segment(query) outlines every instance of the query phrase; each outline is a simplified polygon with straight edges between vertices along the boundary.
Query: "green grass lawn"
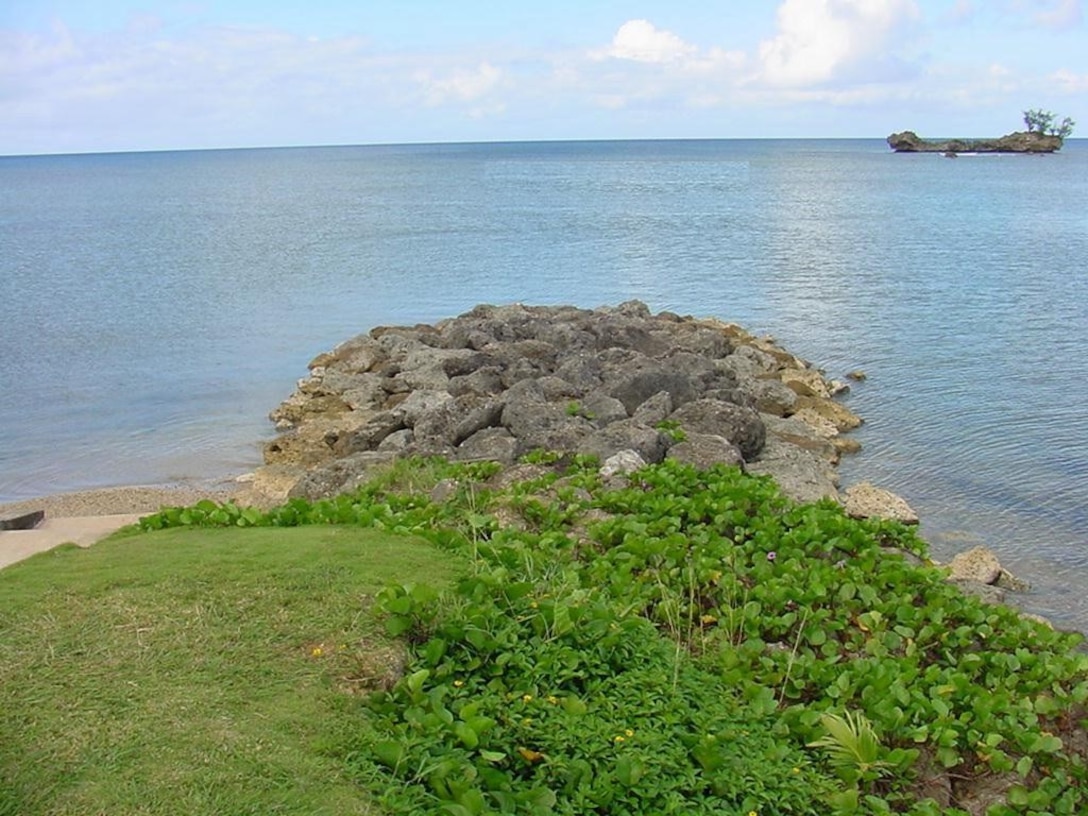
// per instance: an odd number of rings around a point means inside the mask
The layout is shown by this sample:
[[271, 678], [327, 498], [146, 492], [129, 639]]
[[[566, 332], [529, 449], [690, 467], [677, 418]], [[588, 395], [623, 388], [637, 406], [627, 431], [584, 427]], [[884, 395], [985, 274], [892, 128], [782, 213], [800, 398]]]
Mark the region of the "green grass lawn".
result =
[[351, 694], [396, 661], [396, 651], [367, 612], [373, 597], [388, 582], [420, 581], [440, 586], [457, 573], [461, 563], [417, 539], [362, 528], [315, 526], [280, 529], [173, 530], [135, 535], [122, 533], [85, 550], [68, 545], [0, 571], [0, 816], [48, 814], [355, 814], [376, 812], [361, 791], [345, 777], [338, 751], [361, 725], [360, 695]]

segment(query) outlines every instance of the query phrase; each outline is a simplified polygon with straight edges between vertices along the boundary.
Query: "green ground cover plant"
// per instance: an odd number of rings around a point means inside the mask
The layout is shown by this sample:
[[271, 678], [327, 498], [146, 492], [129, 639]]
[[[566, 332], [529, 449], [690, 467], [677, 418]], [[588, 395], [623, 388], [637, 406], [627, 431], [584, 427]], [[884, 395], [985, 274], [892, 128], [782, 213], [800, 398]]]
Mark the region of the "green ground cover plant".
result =
[[670, 461], [602, 484], [594, 459], [539, 451], [496, 482], [497, 465], [402, 460], [355, 493], [317, 502], [294, 500], [267, 513], [208, 502], [165, 511], [142, 521], [144, 529], [230, 527], [261, 536], [273, 528], [341, 525], [430, 541], [432, 563], [464, 562], [462, 576], [446, 587], [414, 568], [393, 576], [374, 606], [379, 618], [356, 616], [345, 632], [380, 624], [409, 646], [403, 678], [353, 695], [330, 680], [331, 662], [320, 680], [342, 701], [318, 755], [365, 790], [384, 812], [422, 814], [759, 814], [1079, 814], [1088, 811], [1085, 725], [1088, 664], [1079, 636], [1055, 632], [1004, 607], [987, 606], [949, 586], [939, 568], [911, 563], [926, 553], [913, 530], [894, 523], [851, 520], [832, 502], [799, 506], [783, 498], [772, 482], [723, 467], [702, 471]]
[[[771, 482], [722, 467], [703, 472], [672, 462], [646, 468], [618, 484], [601, 485], [593, 459], [535, 453], [522, 479], [499, 491], [487, 488], [490, 471], [434, 462], [398, 465], [402, 473], [335, 500], [293, 503], [258, 519], [234, 508], [204, 507], [186, 523], [289, 524], [338, 521], [412, 532], [472, 560], [471, 574], [443, 594], [407, 585], [389, 587], [381, 599], [387, 628], [413, 644], [407, 676], [391, 690], [373, 695], [346, 764], [397, 813], [541, 813], [966, 813], [954, 806], [983, 784], [998, 787], [988, 814], [1078, 814], [1088, 810], [1084, 728], [1088, 665], [1079, 636], [1055, 632], [1004, 607], [988, 606], [946, 584], [939, 569], [912, 565], [904, 555], [925, 558], [925, 547], [912, 530], [895, 523], [851, 520], [832, 502], [796, 506], [782, 497]], [[925, 797], [935, 780], [951, 792], [951, 804]], [[407, 493], [397, 487], [415, 467], [428, 474]], [[456, 486], [438, 503], [428, 490], [440, 480]], [[147, 526], [187, 522], [164, 514]]]
[[402, 653], [366, 610], [384, 584], [414, 576], [438, 588], [465, 568], [455, 557], [435, 558], [432, 544], [359, 526], [232, 529], [174, 529], [149, 535], [120, 534], [85, 551], [70, 544], [0, 571], [0, 815], [13, 816], [48, 814], [225, 814], [361, 814], [381, 812], [346, 774], [340, 746], [356, 738], [361, 698], [352, 687], [391, 669]]

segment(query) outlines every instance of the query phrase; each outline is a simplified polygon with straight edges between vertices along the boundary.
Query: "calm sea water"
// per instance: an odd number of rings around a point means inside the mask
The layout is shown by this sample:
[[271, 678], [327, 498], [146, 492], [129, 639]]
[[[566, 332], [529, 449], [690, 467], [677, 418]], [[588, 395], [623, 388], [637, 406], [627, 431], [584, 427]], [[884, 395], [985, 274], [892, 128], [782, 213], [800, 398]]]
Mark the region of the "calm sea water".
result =
[[870, 375], [848, 400], [868, 422], [858, 433], [865, 450], [841, 467], [845, 483], [869, 478], [903, 495], [919, 510], [938, 557], [983, 542], [1037, 586], [1026, 606], [1088, 630], [1088, 146], [1074, 140], [1054, 157], [960, 157], [894, 155], [879, 140], [568, 143], [245, 150], [0, 159], [0, 501], [92, 486], [202, 479], [242, 472], [258, 464], [258, 442], [271, 433], [265, 414], [290, 392], [313, 355], [375, 325], [435, 321], [488, 301], [597, 306], [639, 297], [653, 308], [733, 320], [776, 338], [836, 376], [860, 367]]

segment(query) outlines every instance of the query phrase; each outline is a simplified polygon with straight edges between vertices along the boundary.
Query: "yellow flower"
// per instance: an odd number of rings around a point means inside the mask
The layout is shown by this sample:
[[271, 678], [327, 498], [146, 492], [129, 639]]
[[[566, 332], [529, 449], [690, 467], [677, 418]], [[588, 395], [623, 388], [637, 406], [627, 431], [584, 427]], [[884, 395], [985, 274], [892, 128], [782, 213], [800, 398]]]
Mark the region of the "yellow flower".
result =
[[619, 743], [625, 741], [625, 737], [622, 735], [618, 735], [614, 737], [614, 742]]
[[753, 810], [751, 812], [750, 810], [747, 816], [758, 816], [757, 812]]
[[530, 694], [526, 694], [522, 696], [522, 701], [526, 703], [530, 702], [533, 700], [533, 696]]
[[559, 701], [557, 697], [553, 695], [548, 695], [546, 699], [548, 703], [553, 705], [558, 704]]
[[323, 656], [323, 648], [320, 646], [316, 646], [311, 649], [311, 656], [316, 658]]
[[632, 729], [626, 729], [624, 734], [628, 737], [633, 737], [634, 733]]
[[456, 688], [460, 688], [464, 685], [464, 681], [462, 680], [455, 680], [452, 685]]

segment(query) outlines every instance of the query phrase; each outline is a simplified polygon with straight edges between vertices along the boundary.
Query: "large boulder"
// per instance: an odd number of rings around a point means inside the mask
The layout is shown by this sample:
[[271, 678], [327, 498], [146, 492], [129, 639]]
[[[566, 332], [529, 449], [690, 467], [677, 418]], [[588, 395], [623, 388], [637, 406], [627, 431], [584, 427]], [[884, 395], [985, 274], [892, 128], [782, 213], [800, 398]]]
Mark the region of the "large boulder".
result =
[[1002, 568], [998, 558], [994, 552], [985, 547], [979, 546], [958, 554], [953, 559], [949, 565], [949, 579], [955, 581], [972, 581], [987, 585], [991, 585], [997, 583], [1002, 574]]
[[603, 461], [623, 450], [635, 450], [646, 463], [658, 463], [663, 459], [671, 441], [665, 434], [658, 430], [629, 419], [624, 419], [610, 424], [584, 438], [576, 448], [576, 452], [596, 456]]
[[701, 470], [722, 464], [734, 466], [744, 466], [744, 459], [739, 449], [727, 439], [721, 436], [712, 434], [691, 433], [686, 435], [685, 439], [671, 446], [666, 454], [667, 458], [693, 465]]
[[768, 434], [765, 445], [756, 459], [746, 462], [745, 469], [749, 474], [770, 476], [775, 480], [784, 495], [798, 502], [810, 502], [826, 499], [838, 500], [837, 475], [831, 463], [819, 454], [790, 443], [775, 434]]
[[756, 411], [727, 402], [714, 399], [699, 399], [682, 405], [670, 415], [669, 419], [675, 422], [688, 434], [704, 434], [720, 436], [736, 446], [746, 461], [755, 458], [763, 448], [766, 437], [765, 425]]
[[880, 518], [893, 520], [908, 524], [918, 524], [919, 518], [917, 514], [904, 499], [891, 492], [867, 482], [863, 482], [852, 486], [845, 491], [844, 506], [848, 515], [857, 518]]

